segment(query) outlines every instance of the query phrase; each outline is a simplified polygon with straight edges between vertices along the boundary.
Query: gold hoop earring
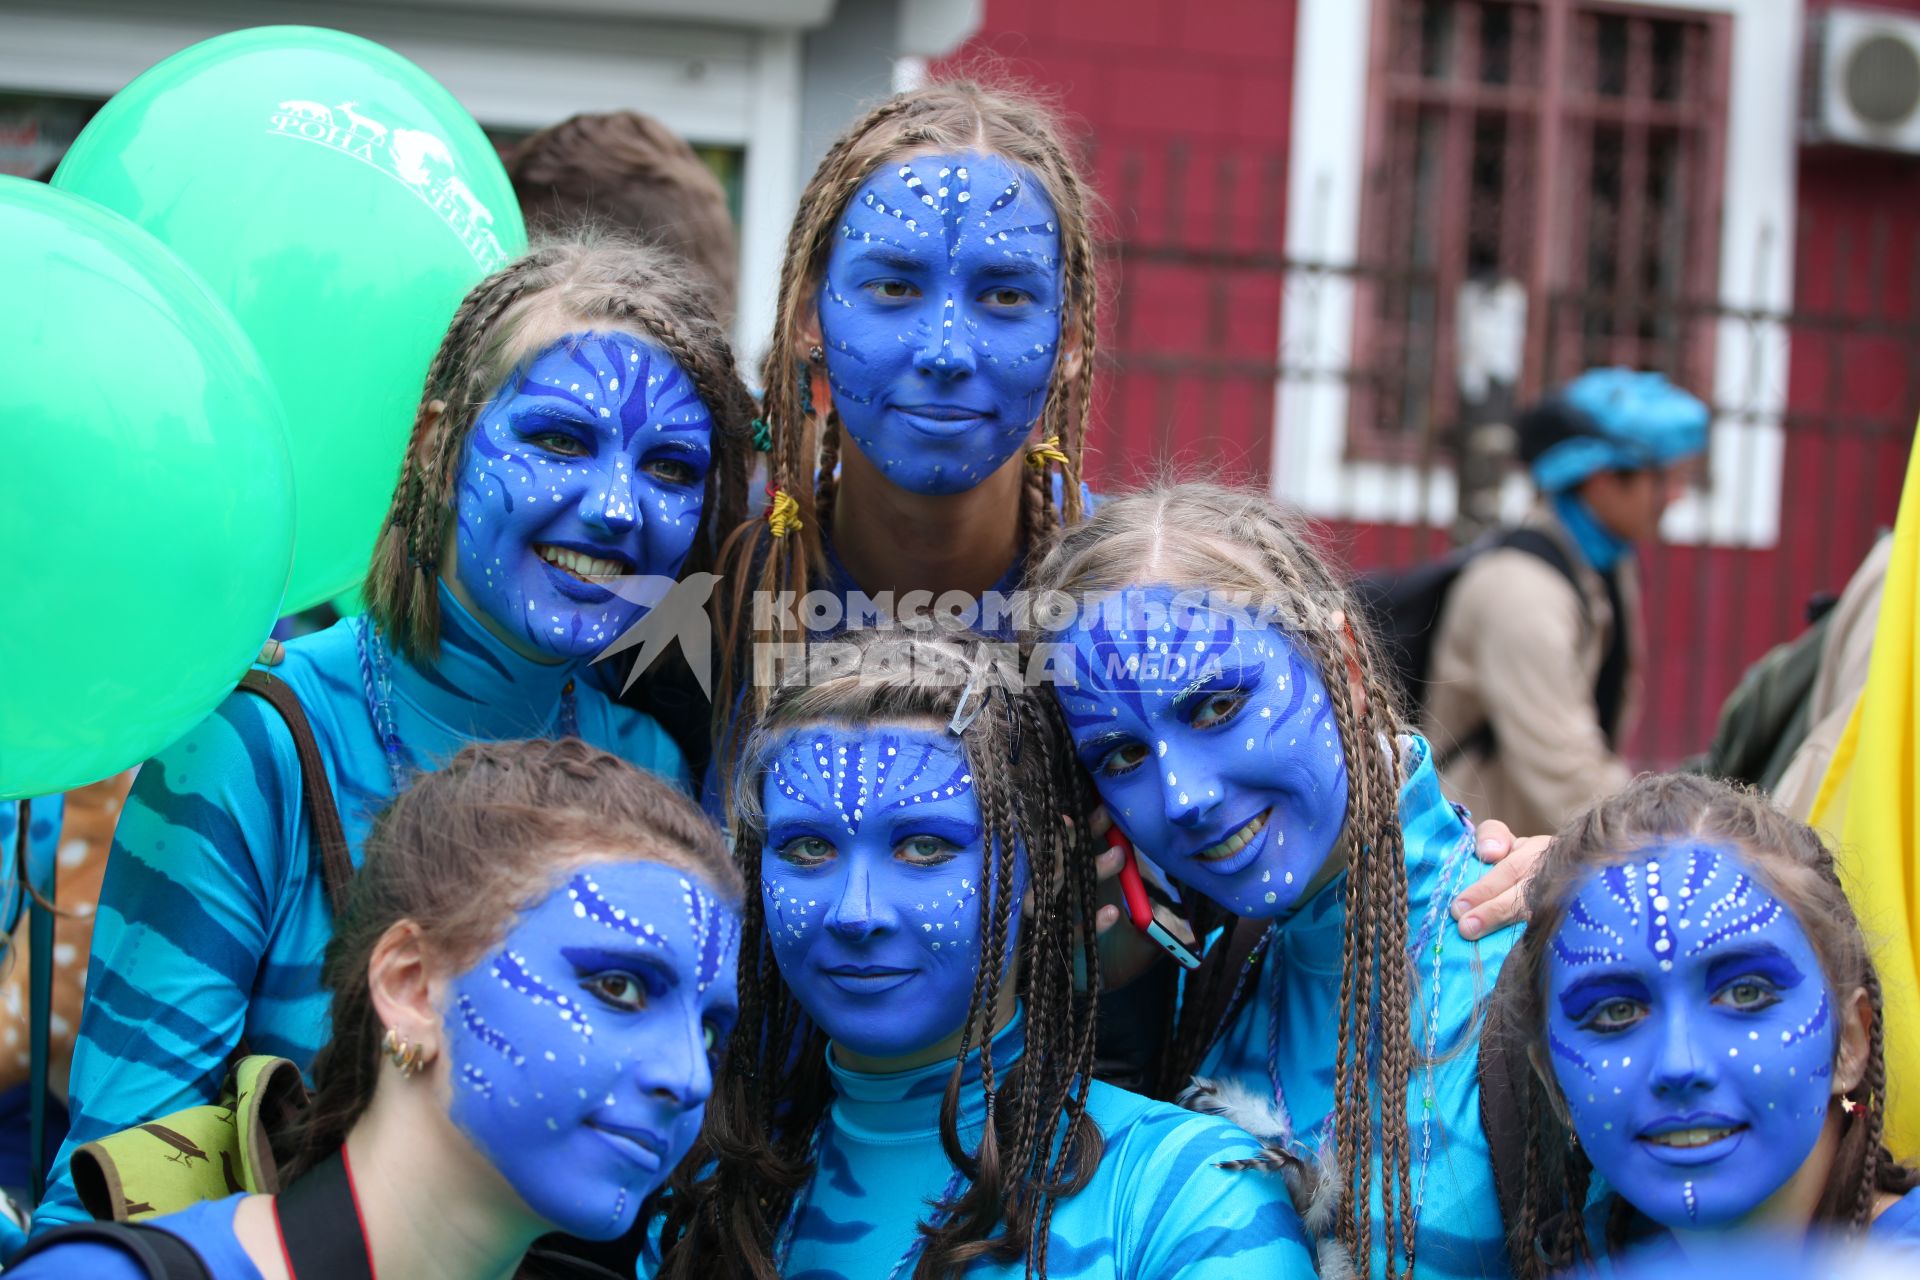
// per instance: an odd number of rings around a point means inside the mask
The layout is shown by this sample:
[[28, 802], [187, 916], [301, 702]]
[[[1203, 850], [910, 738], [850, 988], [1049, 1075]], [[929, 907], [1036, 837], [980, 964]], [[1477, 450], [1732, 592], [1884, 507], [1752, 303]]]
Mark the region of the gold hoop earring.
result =
[[390, 1060], [403, 1076], [410, 1078], [418, 1074], [427, 1064], [428, 1056], [422, 1048], [400, 1036], [396, 1030], [390, 1027], [386, 1032], [382, 1045]]

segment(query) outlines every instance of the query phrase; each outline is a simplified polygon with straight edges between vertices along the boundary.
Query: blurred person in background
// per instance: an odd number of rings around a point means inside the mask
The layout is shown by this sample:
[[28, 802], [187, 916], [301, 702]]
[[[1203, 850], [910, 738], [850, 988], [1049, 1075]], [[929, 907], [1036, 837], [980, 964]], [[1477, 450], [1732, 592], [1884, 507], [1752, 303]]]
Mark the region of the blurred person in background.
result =
[[738, 244], [724, 188], [690, 145], [654, 118], [630, 111], [604, 114], [578, 114], [527, 137], [503, 159], [529, 231], [553, 233], [585, 221], [598, 222], [683, 258], [703, 279], [713, 310], [723, 326], [732, 325], [736, 309]]
[[1497, 815], [1519, 831], [1552, 831], [1582, 806], [1625, 785], [1632, 774], [1619, 749], [1630, 727], [1643, 643], [1636, 547], [1656, 540], [1665, 507], [1683, 491], [1689, 464], [1706, 448], [1707, 406], [1660, 374], [1596, 368], [1520, 415], [1520, 449], [1539, 491], [1539, 501], [1522, 526], [1535, 536], [1492, 548], [1470, 560], [1448, 592], [1435, 631], [1423, 725], [1438, 754], [1444, 790], [1477, 813]]

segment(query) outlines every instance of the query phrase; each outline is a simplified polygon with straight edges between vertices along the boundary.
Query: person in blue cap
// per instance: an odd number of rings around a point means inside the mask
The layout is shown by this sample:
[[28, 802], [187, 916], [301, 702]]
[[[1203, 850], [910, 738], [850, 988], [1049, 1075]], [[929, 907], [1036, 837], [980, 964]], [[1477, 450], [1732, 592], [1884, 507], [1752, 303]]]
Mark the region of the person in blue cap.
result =
[[1525, 522], [1468, 563], [1446, 596], [1434, 633], [1424, 729], [1441, 753], [1443, 790], [1476, 813], [1498, 815], [1517, 831], [1551, 831], [1585, 805], [1624, 786], [1632, 773], [1618, 751], [1630, 725], [1644, 646], [1635, 549], [1657, 539], [1663, 510], [1683, 491], [1690, 465], [1705, 451], [1709, 414], [1707, 405], [1660, 374], [1608, 367], [1589, 371], [1519, 416], [1519, 448], [1539, 491], [1539, 502]]

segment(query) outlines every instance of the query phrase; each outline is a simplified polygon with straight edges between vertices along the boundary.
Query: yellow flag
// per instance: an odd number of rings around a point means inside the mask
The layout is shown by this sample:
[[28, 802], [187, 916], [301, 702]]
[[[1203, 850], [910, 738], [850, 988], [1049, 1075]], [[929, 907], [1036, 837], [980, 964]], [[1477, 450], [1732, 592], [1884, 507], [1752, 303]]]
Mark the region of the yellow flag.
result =
[[1839, 742], [1812, 808], [1810, 823], [1834, 842], [1841, 875], [1870, 942], [1883, 987], [1888, 1088], [1886, 1140], [1897, 1156], [1910, 1161], [1920, 1156], [1920, 440], [1917, 436], [1900, 503], [1866, 683]]

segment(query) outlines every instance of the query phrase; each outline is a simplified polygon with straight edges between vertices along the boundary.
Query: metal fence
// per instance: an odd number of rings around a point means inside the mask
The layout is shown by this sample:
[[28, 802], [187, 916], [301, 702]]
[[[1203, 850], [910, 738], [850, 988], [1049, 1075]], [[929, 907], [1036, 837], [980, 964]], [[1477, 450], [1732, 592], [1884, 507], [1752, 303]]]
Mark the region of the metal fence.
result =
[[[1096, 411], [1092, 481], [1108, 488], [1197, 471], [1284, 488], [1273, 473], [1275, 430], [1286, 431], [1284, 387], [1320, 383], [1346, 391], [1345, 460], [1393, 462], [1411, 473], [1444, 475], [1445, 484], [1422, 483], [1414, 511], [1327, 521], [1328, 546], [1355, 568], [1411, 564], [1434, 555], [1489, 514], [1502, 485], [1513, 515], [1514, 467], [1470, 448], [1530, 393], [1618, 355], [1625, 333], [1636, 365], [1666, 369], [1714, 402], [1716, 447], [1765, 439], [1748, 452], [1768, 465], [1715, 465], [1705, 493], [1724, 524], [1773, 528], [1772, 537], [1717, 538], [1706, 520], [1691, 541], [1649, 548], [1644, 555], [1650, 658], [1641, 726], [1628, 750], [1641, 765], [1668, 766], [1706, 746], [1721, 703], [1749, 662], [1802, 629], [1810, 597], [1839, 591], [1880, 527], [1892, 523], [1920, 400], [1920, 211], [1912, 203], [1831, 198], [1803, 163], [1790, 309], [1741, 309], [1667, 279], [1612, 272], [1602, 288], [1520, 289], [1526, 341], [1509, 355], [1484, 356], [1494, 373], [1465, 395], [1460, 350], [1487, 306], [1506, 282], [1441, 269], [1392, 251], [1392, 237], [1362, 243], [1355, 262], [1303, 261], [1287, 257], [1285, 156], [1175, 145], [1096, 151], [1092, 162], [1107, 205], [1103, 379]], [[1379, 341], [1377, 308], [1334, 309], [1353, 329], [1301, 347], [1282, 343], [1282, 312], [1312, 307], [1330, 292], [1395, 299], [1399, 340]], [[1315, 506], [1364, 513], [1365, 503], [1336, 494]], [[1829, 164], [1836, 175], [1879, 161]]]

